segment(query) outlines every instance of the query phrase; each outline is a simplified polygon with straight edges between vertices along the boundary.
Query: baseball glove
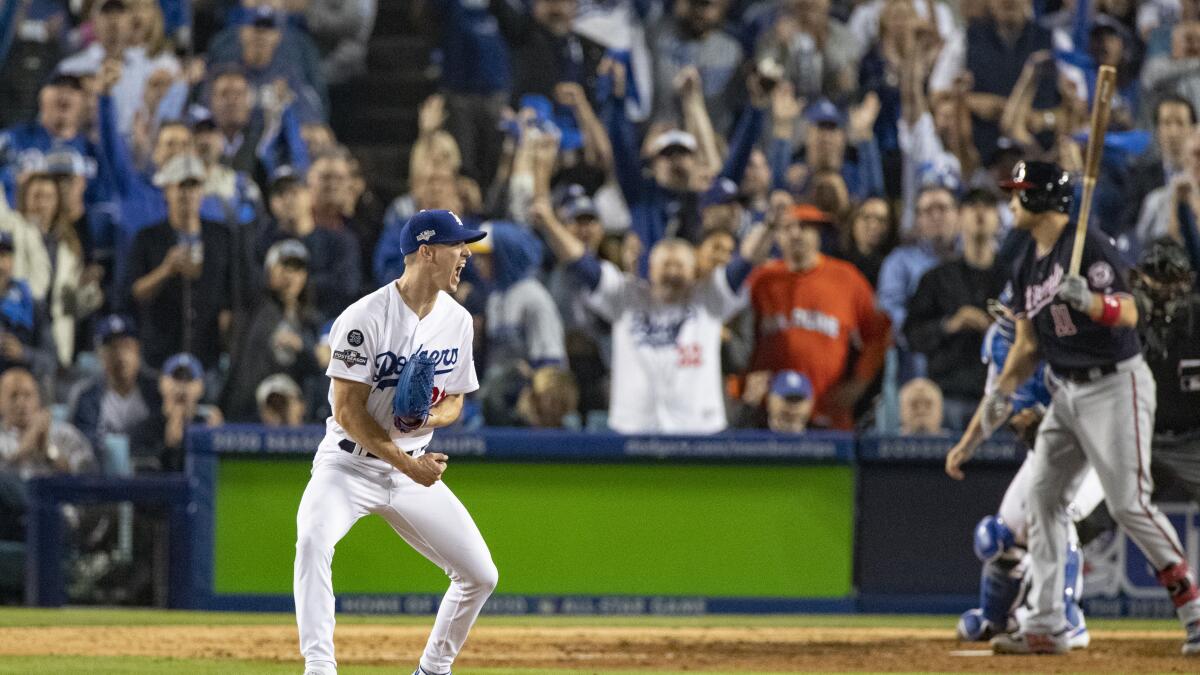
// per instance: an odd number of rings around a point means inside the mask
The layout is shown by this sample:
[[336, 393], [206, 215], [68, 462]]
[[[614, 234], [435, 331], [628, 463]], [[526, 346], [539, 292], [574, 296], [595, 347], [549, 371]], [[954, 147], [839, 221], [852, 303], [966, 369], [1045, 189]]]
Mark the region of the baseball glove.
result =
[[427, 421], [432, 403], [434, 374], [436, 363], [434, 359], [424, 354], [411, 356], [402, 368], [399, 374], [393, 401], [394, 427], [403, 432], [409, 432], [420, 428]]

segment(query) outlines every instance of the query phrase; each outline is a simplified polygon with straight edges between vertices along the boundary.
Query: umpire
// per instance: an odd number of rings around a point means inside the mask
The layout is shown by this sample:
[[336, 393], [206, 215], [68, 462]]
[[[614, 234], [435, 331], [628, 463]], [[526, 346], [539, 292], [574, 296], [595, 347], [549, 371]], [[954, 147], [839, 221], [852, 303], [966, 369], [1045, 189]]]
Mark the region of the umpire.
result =
[[1152, 242], [1144, 251], [1131, 279], [1132, 290], [1139, 306], [1139, 331], [1142, 337], [1144, 358], [1154, 374], [1158, 404], [1153, 437], [1152, 464], [1154, 471], [1167, 482], [1181, 486], [1196, 504], [1200, 504], [1200, 297], [1195, 288], [1196, 274], [1185, 248], [1168, 237]]

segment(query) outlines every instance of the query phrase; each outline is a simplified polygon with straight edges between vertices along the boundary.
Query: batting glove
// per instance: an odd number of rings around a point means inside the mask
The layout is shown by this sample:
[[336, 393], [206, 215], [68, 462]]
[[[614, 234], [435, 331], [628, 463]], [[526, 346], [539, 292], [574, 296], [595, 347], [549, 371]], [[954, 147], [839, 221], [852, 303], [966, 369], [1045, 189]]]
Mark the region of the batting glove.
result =
[[1083, 276], [1074, 275], [1066, 278], [1062, 283], [1057, 294], [1058, 298], [1080, 313], [1088, 314], [1091, 310], [1093, 299], [1093, 294]]
[[1012, 411], [1012, 404], [1009, 396], [996, 390], [987, 394], [981, 404], [981, 416], [980, 420], [983, 434], [985, 438], [990, 436], [1006, 422]]

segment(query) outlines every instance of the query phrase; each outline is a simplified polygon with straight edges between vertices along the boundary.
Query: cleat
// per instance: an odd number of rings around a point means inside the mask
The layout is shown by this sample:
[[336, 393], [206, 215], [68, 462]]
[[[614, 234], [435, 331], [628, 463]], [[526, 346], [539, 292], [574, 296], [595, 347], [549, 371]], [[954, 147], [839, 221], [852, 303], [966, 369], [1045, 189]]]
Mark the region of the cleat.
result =
[[431, 671], [424, 670], [419, 664], [417, 668], [413, 673], [413, 675], [452, 675], [451, 671], [447, 671], [446, 673], [435, 673]]
[[1087, 649], [1090, 644], [1090, 634], [1085, 624], [1068, 630], [1068, 643], [1070, 650], [1078, 650]]
[[1181, 649], [1181, 653], [1188, 656], [1196, 656], [1200, 655], [1200, 620], [1191, 622], [1187, 627], [1187, 637]]
[[1033, 655], [1037, 654], [1052, 655], [1060, 655], [1069, 653], [1070, 646], [1066, 630], [1054, 634], [1032, 633], [1015, 633], [1000, 635], [991, 640], [992, 649], [994, 654], [1015, 655]]
[[969, 610], [961, 615], [956, 627], [956, 632], [959, 640], [967, 642], [986, 642], [1003, 632], [995, 627], [991, 622], [984, 618], [981, 610], [976, 608]]

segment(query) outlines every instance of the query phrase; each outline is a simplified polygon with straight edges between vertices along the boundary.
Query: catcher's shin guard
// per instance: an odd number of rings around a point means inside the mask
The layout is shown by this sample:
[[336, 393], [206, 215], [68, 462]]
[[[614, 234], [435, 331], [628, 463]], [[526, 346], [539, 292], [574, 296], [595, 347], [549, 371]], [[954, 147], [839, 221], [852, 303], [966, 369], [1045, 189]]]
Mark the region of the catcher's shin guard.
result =
[[981, 574], [980, 589], [980, 608], [983, 618], [999, 631], [1007, 631], [1010, 627], [1010, 617], [1021, 596], [1026, 576], [1027, 564], [1023, 549], [1012, 549], [1005, 554], [984, 564]]

